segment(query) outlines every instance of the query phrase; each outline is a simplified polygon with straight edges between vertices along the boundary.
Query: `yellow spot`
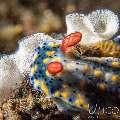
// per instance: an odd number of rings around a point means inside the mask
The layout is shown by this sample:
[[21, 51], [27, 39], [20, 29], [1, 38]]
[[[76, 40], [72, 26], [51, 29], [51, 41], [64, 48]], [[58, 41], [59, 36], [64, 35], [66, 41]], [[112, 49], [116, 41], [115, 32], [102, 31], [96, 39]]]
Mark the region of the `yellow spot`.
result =
[[62, 92], [61, 93], [62, 97], [67, 98], [70, 96], [70, 93], [66, 91]]
[[86, 111], [87, 110], [89, 109], [89, 104], [84, 104], [83, 107]]
[[119, 78], [119, 76], [114, 74], [113, 74], [111, 78], [112, 81], [117, 81]]
[[61, 59], [60, 57], [57, 57], [52, 60], [54, 61], [59, 61], [60, 63]]
[[31, 73], [34, 74], [35, 72], [38, 68], [38, 66], [36, 64], [33, 68], [32, 66]]
[[58, 91], [57, 90], [54, 94], [54, 96], [59, 97], [60, 96], [60, 92]]
[[74, 104], [78, 106], [82, 105], [84, 109], [88, 109], [89, 108], [89, 104], [86, 103], [84, 96], [83, 96], [80, 94], [76, 94], [76, 99], [74, 103]]
[[47, 58], [45, 58], [43, 61], [44, 65], [45, 64], [50, 60]]
[[100, 77], [103, 76], [103, 72], [100, 70], [94, 70], [94, 74], [96, 77]]
[[106, 85], [104, 83], [100, 83], [99, 86], [100, 90], [104, 91], [106, 89]]
[[76, 98], [80, 99], [84, 97], [80, 94], [78, 92], [76, 95]]
[[49, 73], [47, 69], [46, 71], [46, 75], [49, 76], [51, 75]]
[[58, 43], [54, 42], [50, 42], [48, 45], [51, 47], [55, 47], [59, 45]]
[[76, 99], [75, 101], [75, 105], [78, 105], [79, 106], [84, 104], [84, 99], [80, 98], [82, 99]]
[[40, 85], [40, 81], [36, 79], [35, 79], [34, 83], [36, 84], [34, 85], [38, 85], [36, 86]]
[[87, 64], [83, 66], [83, 71], [86, 72], [90, 70], [90, 68]]
[[33, 57], [33, 60], [35, 60], [39, 57], [38, 56], [36, 53]]
[[46, 54], [47, 56], [51, 56], [55, 54], [55, 51], [46, 51]]
[[112, 63], [113, 68], [114, 67], [118, 67], [120, 64], [120, 63], [115, 61], [113, 62]]
[[45, 81], [41, 81], [40, 84], [42, 90], [47, 94], [49, 93], [49, 91], [46, 85]]

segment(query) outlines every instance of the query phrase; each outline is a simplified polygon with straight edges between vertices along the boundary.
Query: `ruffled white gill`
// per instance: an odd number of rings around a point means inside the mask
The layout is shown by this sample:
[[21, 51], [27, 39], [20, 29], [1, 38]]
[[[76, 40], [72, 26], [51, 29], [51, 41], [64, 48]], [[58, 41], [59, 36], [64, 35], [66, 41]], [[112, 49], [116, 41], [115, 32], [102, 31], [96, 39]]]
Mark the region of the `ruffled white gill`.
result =
[[119, 28], [119, 20], [117, 15], [113, 12], [109, 10], [104, 9], [102, 10], [98, 10], [94, 11], [91, 13], [85, 16], [84, 14], [80, 14], [76, 13], [70, 14], [66, 16], [67, 33], [68, 34], [72, 33], [73, 32], [81, 32], [83, 35], [82, 39], [80, 43], [83, 44], [87, 45], [95, 43], [99, 41], [106, 40], [108, 40], [113, 37], [114, 34], [116, 34]]
[[94, 28], [94, 31], [97, 32], [98, 35], [104, 39], [108, 39], [112, 38], [113, 35], [118, 31], [119, 27], [119, 20], [117, 15], [113, 12], [109, 10], [103, 9], [105, 10], [97, 10], [88, 15], [88, 18], [91, 22]]

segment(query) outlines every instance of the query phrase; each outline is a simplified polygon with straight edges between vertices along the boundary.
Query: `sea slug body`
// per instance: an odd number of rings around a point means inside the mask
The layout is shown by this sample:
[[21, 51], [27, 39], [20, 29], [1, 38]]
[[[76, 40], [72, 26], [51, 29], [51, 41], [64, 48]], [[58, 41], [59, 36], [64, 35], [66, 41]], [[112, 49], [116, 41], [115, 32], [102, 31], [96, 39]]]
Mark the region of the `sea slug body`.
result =
[[[66, 16], [67, 34], [62, 41], [58, 42], [59, 41], [44, 41], [40, 47], [36, 47], [33, 54], [33, 61], [31, 65], [31, 70], [30, 75], [31, 83], [36, 90], [46, 93], [47, 97], [51, 97], [56, 102], [59, 109], [77, 112], [81, 112], [88, 111], [90, 106], [94, 106], [96, 104], [102, 106], [107, 104], [111, 104], [111, 101], [113, 101], [113, 95], [115, 95], [117, 100], [118, 99], [120, 79], [120, 62], [119, 55], [120, 47], [116, 42], [114, 45], [114, 39], [110, 41], [114, 36], [117, 32], [119, 28], [119, 21], [118, 16], [109, 10], [99, 10], [95, 11], [88, 15], [80, 14], [76, 13], [70, 14]], [[101, 59], [97, 56], [93, 57], [93, 56], [86, 57], [81, 55], [78, 51], [74, 51], [76, 44], [82, 46], [87, 46], [89, 49], [89, 46], [95, 46], [99, 48], [101, 53]], [[114, 103], [117, 104], [115, 100]]]
[[[97, 101], [93, 101], [97, 95], [97, 92], [105, 91], [108, 92], [112, 91], [112, 87], [113, 89], [120, 81], [120, 73], [115, 66], [115, 68], [110, 67], [105, 64], [106, 65], [102, 65], [99, 63], [91, 62], [83, 60], [77, 59], [76, 60], [69, 57], [64, 54], [61, 50], [61, 44], [59, 44], [55, 41], [53, 42], [44, 42], [42, 46], [35, 49], [33, 57], [33, 62], [31, 65], [31, 74], [30, 72], [31, 83], [34, 87], [35, 89], [39, 91], [47, 93], [47, 97], [56, 98], [57, 98], [69, 105], [70, 109], [72, 109], [75, 107], [79, 109], [80, 110], [81, 108], [85, 110], [88, 110], [89, 105], [91, 105]], [[95, 89], [94, 93], [89, 91], [92, 87], [93, 90], [93, 88]], [[92, 94], [93, 98], [90, 97], [90, 94]], [[48, 67], [52, 66], [52, 70]]]
[[[116, 43], [114, 45], [114, 41], [118, 42], [119, 36], [115, 37], [116, 34], [119, 29], [119, 21], [118, 16], [109, 10], [98, 10], [91, 13], [87, 15], [76, 13], [70, 14], [66, 16], [67, 34], [63, 39], [58, 40], [56, 36], [54, 40], [53, 38], [43, 33], [38, 33], [27, 37], [20, 41], [18, 49], [13, 53], [9, 55], [0, 55], [0, 89], [0, 103], [5, 98], [3, 92], [2, 92], [5, 88], [13, 90], [19, 86], [23, 78], [29, 74], [31, 83], [36, 90], [42, 92], [46, 93], [46, 96], [52, 98], [58, 105], [59, 109], [66, 110], [76, 111], [80, 112], [89, 110], [89, 106], [93, 106], [97, 104], [101, 106], [108, 104], [114, 103], [114, 105], [118, 105], [118, 101], [120, 100], [120, 57], [119, 59], [120, 44]], [[73, 54], [74, 52], [75, 45], [86, 46], [88, 47], [92, 45], [99, 47], [102, 53], [101, 57], [91, 55], [88, 57], [80, 55], [78, 58], [77, 53]], [[9, 92], [4, 94], [9, 97]], [[112, 37], [112, 41], [110, 40]], [[5, 85], [9, 84], [9, 86]]]

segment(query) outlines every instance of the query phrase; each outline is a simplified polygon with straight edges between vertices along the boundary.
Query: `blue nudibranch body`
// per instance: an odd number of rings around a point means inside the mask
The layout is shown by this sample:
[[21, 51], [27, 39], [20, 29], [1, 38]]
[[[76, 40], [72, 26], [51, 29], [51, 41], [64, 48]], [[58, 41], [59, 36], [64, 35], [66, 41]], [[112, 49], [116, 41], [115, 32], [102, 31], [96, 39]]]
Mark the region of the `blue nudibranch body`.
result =
[[[109, 10], [103, 9], [101, 10], [97, 10], [87, 15], [76, 13], [70, 14], [66, 16], [67, 35], [62, 42], [62, 44], [56, 40], [54, 41], [43, 41], [44, 43], [39, 45], [40, 47], [35, 48], [33, 59], [31, 66], [31, 72], [30, 74], [31, 82], [35, 89], [42, 92], [45, 92], [47, 96], [52, 98], [56, 101], [58, 106], [62, 107], [62, 109], [68, 109], [74, 111], [89, 110], [89, 106], [93, 106], [96, 104], [100, 106], [109, 105], [114, 104], [115, 106], [120, 104], [118, 102], [120, 98], [119, 93], [120, 95], [120, 60], [119, 56], [120, 47], [118, 43], [114, 44], [114, 37], [117, 33], [119, 29], [119, 19], [117, 15], [113, 12]], [[99, 48], [102, 54], [101, 58], [97, 56], [97, 57], [90, 56], [85, 58], [79, 54], [78, 50], [74, 49], [77, 42], [80, 42], [80, 45], [94, 48]], [[73, 53], [71, 57], [71, 49]], [[110, 41], [111, 37], [113, 39]]]
[[[110, 105], [115, 106], [120, 106], [120, 44], [120, 36], [117, 34], [120, 29], [119, 19], [117, 15], [113, 12], [109, 10], [105, 9], [101, 9], [85, 15], [80, 13], [74, 13], [70, 14], [65, 17], [67, 30], [66, 32], [68, 36], [66, 37], [66, 41], [61, 44], [61, 40], [56, 40], [61, 38], [64, 36], [61, 34], [53, 37], [49, 36], [44, 33], [39, 33], [23, 38], [19, 43], [19, 47], [16, 52], [9, 55], [4, 55], [0, 54], [0, 101], [1, 104], [6, 97], [10, 96], [11, 90], [15, 90], [21, 83], [24, 78], [30, 73], [31, 82], [34, 88], [39, 91], [46, 93], [47, 96], [53, 98], [53, 100], [57, 102], [57, 106], [65, 110], [69, 109], [70, 110], [79, 112], [84, 110], [88, 110], [89, 106], [97, 105], [102, 107]], [[74, 56], [70, 56], [69, 52], [71, 52], [69, 48], [77, 43], [79, 41], [81, 46], [85, 46], [95, 48], [99, 47], [102, 54], [102, 57], [94, 57], [90, 54], [90, 56], [88, 57], [81, 56], [80, 51], [78, 52], [73, 46]], [[77, 32], [76, 36], [75, 36], [70, 33], [74, 33]], [[87, 52], [91, 53], [93, 49], [91, 49]], [[82, 33], [82, 39], [77, 39], [81, 37]], [[34, 53], [32, 50], [35, 48]]]
[[[117, 85], [116, 84], [120, 82], [120, 73], [117, 67], [113, 68], [108, 67], [105, 60], [105, 65], [101, 65], [100, 63], [85, 61], [78, 59], [71, 58], [65, 55], [60, 48], [62, 46], [55, 41], [52, 42], [44, 42], [42, 46], [40, 47], [35, 48], [33, 59], [33, 62], [31, 66], [31, 72], [30, 74], [31, 82], [35, 89], [42, 92], [45, 92], [47, 96], [54, 98], [58, 98], [68, 104], [72, 107], [74, 106], [78, 108], [82, 108], [86, 110], [88, 110], [89, 106], [90, 105], [100, 101], [100, 99], [96, 100], [96, 95], [104, 91], [106, 91], [106, 93], [105, 94], [109, 92], [113, 92], [113, 88]], [[48, 70], [48, 64], [52, 62], [56, 62], [60, 63], [63, 67], [59, 72], [55, 74], [51, 74]], [[56, 68], [52, 67], [54, 68], [52, 69], [58, 69]]]
[[[61, 97], [63, 99], [67, 102], [69, 102], [72, 104], [79, 104], [80, 101], [77, 101], [79, 97], [80, 97], [85, 100], [81, 100], [81, 103], [83, 103], [84, 107], [87, 107], [87, 102], [82, 94], [80, 94], [80, 90], [76, 88], [71, 88], [73, 87], [69, 85], [73, 82], [69, 79], [69, 77], [67, 81], [65, 76], [61, 76], [62, 74], [65, 75], [66, 74], [66, 70], [72, 65], [71, 61], [67, 58], [65, 56], [62, 52], [60, 48], [60, 44], [54, 43], [56, 42], [53, 42], [49, 43], [44, 43], [41, 49], [40, 47], [39, 47], [35, 49], [34, 60], [33, 64], [30, 66], [32, 67], [31, 72], [31, 82], [37, 90], [44, 92], [49, 96], [57, 97]], [[60, 72], [54, 75], [50, 74], [48, 71], [47, 66], [48, 68], [48, 63], [55, 62], [53, 61], [62, 63], [63, 68], [64, 69]]]

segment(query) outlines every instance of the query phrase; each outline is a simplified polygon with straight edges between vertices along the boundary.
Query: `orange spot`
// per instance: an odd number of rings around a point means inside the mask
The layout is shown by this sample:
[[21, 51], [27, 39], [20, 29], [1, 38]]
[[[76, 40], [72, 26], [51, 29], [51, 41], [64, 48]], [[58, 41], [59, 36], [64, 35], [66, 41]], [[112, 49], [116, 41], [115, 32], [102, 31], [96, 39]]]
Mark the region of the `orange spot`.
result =
[[63, 66], [60, 62], [54, 61], [55, 62], [50, 62], [48, 65], [47, 69], [50, 74], [56, 74], [62, 71], [63, 67]]
[[81, 41], [82, 35], [80, 32], [74, 32], [76, 33], [72, 33], [64, 37], [63, 42], [62, 40], [61, 50], [64, 51], [69, 47], [71, 47], [75, 45]]

